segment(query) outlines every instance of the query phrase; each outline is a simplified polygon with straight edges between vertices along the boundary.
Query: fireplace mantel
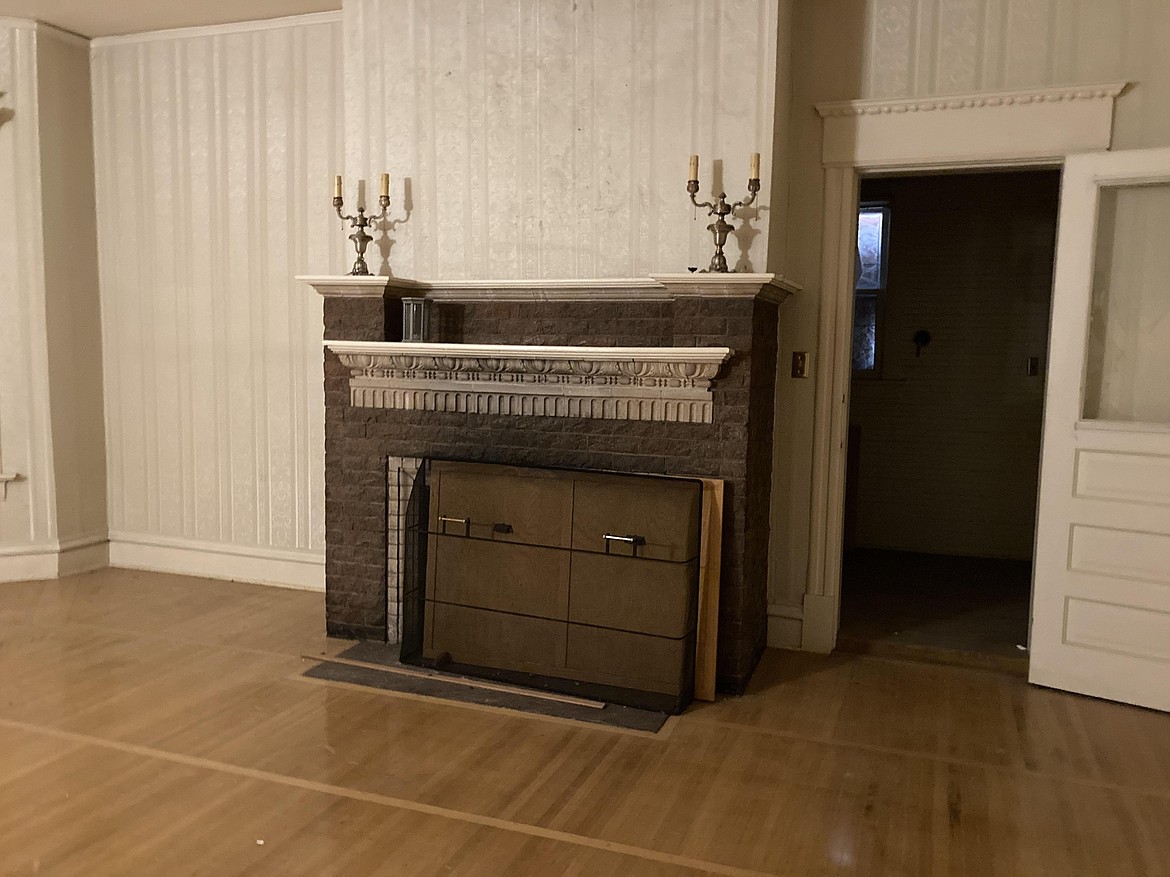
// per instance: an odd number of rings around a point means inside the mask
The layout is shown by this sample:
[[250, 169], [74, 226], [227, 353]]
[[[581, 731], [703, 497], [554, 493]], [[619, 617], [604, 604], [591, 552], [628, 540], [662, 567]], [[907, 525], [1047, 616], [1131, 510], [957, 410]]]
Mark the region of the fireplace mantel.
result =
[[359, 407], [530, 416], [550, 416], [694, 423], [712, 423], [711, 381], [734, 351], [726, 347], [604, 347], [486, 344], [327, 341], [323, 342], [350, 371], [350, 404]]
[[497, 302], [553, 301], [576, 302], [661, 302], [689, 298], [759, 298], [778, 303], [802, 289], [799, 285], [770, 273], [696, 273], [658, 274], [634, 278], [487, 280], [459, 280], [425, 281], [383, 276], [362, 277], [301, 275], [297, 279], [310, 285], [323, 296], [351, 298], [416, 296], [442, 302], [465, 303], [489, 301]]
[[[607, 279], [414, 281], [383, 277], [301, 277], [321, 294], [326, 425], [326, 616], [330, 635], [383, 641], [400, 633], [401, 559], [398, 539], [403, 497], [421, 460], [438, 459], [528, 467], [715, 479], [724, 485], [716, 671], [720, 691], [742, 691], [766, 643], [768, 537], [780, 303], [798, 287], [771, 274], [692, 274]], [[403, 297], [431, 299], [428, 344], [402, 343]]]

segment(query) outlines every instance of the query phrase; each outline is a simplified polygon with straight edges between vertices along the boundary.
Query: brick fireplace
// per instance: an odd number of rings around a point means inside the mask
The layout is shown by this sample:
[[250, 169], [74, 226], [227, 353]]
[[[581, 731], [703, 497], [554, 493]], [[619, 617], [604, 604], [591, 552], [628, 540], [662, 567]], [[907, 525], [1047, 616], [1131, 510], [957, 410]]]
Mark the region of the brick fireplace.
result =
[[768, 275], [726, 275], [672, 275], [633, 280], [488, 282], [427, 284], [388, 278], [304, 278], [324, 296], [324, 338], [334, 342], [376, 342], [401, 340], [401, 296], [424, 296], [432, 301], [432, 341], [472, 345], [486, 344], [669, 348], [726, 347], [732, 352], [711, 383], [706, 417], [632, 419], [599, 409], [595, 417], [500, 412], [490, 405], [457, 411], [368, 406], [350, 384], [356, 372], [327, 347], [324, 358], [326, 425], [326, 623], [330, 636], [383, 641], [396, 620], [387, 598], [388, 544], [392, 541], [388, 459], [435, 459], [723, 479], [725, 493], [718, 621], [717, 682], [721, 691], [738, 692], [745, 686], [766, 642], [767, 571], [778, 304], [792, 289]]

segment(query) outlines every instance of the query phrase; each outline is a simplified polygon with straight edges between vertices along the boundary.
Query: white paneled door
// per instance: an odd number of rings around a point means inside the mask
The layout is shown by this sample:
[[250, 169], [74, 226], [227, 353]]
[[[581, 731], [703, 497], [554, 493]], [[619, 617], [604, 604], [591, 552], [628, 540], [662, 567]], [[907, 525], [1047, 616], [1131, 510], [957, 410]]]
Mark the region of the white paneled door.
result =
[[1170, 148], [1080, 155], [1066, 160], [1057, 253], [1039, 507], [1031, 643], [1031, 682], [1170, 712]]

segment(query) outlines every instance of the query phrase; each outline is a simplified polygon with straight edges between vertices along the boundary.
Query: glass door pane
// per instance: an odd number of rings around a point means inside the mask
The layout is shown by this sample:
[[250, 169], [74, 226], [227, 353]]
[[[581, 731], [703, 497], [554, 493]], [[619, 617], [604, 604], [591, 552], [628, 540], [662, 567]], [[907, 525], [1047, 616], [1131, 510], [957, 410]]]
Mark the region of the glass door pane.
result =
[[1170, 424], [1170, 185], [1159, 183], [1134, 186], [1108, 186], [1101, 188], [1087, 357], [1084, 418], [1115, 421]]

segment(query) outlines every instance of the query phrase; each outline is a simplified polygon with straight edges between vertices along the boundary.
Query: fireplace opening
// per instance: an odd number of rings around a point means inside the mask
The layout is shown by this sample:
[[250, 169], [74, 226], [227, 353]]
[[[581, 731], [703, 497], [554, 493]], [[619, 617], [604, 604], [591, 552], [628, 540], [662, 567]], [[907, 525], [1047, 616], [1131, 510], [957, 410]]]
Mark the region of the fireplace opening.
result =
[[387, 595], [400, 594], [400, 604], [387, 613], [398, 622], [403, 662], [660, 712], [681, 712], [692, 700], [695, 686], [696, 640], [700, 602], [703, 483], [696, 479], [432, 460], [407, 465], [391, 460], [391, 507], [400, 507], [389, 539], [399, 542], [397, 577]]

